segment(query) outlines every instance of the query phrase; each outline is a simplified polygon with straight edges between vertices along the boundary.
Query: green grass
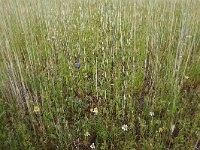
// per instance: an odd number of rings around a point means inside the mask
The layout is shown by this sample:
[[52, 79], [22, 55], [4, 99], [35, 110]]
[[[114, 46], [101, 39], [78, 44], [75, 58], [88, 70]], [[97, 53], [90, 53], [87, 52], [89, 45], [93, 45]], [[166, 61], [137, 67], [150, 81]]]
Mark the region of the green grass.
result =
[[[178, 0], [82, 0], [67, 0], [38, 1], [28, 0], [0, 0], [0, 113], [0, 149], [91, 149], [89, 145], [95, 144], [96, 149], [122, 150], [137, 149], [193, 149], [200, 136], [200, 19], [200, 0]], [[89, 110], [96, 107], [99, 111], [96, 115]], [[34, 112], [34, 106], [39, 106], [39, 112]], [[123, 125], [129, 126], [127, 131], [122, 130]], [[75, 62], [80, 62], [80, 67], [75, 67]], [[155, 113], [152, 117], [149, 112]], [[89, 136], [84, 135], [89, 132]]]

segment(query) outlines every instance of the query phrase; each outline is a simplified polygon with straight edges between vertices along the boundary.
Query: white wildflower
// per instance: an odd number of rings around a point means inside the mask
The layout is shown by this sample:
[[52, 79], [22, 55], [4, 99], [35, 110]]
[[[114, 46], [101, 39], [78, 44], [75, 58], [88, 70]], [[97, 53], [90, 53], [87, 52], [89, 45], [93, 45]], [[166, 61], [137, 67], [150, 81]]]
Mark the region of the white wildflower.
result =
[[95, 149], [95, 144], [93, 142], [90, 146], [91, 149]]
[[154, 112], [152, 111], [148, 113], [150, 114], [149, 115], [152, 117], [154, 116]]
[[122, 130], [127, 131], [128, 130], [128, 126], [125, 124], [123, 125], [122, 126]]

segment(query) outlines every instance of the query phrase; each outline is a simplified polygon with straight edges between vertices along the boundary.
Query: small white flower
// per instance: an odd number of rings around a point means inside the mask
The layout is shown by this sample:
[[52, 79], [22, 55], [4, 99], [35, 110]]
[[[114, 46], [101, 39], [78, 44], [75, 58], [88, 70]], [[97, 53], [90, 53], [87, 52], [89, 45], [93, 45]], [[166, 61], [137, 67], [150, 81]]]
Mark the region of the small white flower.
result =
[[128, 126], [124, 124], [123, 126], [122, 124], [122, 130], [127, 131], [128, 130]]
[[87, 132], [84, 133], [86, 134], [83, 134], [87, 137], [91, 135], [90, 134], [87, 130]]
[[93, 142], [90, 146], [91, 149], [95, 149], [95, 144]]
[[154, 116], [154, 112], [152, 111], [148, 113], [150, 114], [149, 115], [152, 117]]

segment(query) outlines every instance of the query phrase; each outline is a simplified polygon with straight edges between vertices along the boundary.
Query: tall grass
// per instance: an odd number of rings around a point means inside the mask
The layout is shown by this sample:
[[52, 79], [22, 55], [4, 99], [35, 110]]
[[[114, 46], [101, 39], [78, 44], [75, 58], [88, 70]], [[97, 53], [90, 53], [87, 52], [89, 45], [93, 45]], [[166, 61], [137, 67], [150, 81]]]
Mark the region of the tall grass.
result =
[[[200, 0], [178, 0], [82, 0], [54, 0], [50, 1], [16, 0], [0, 0], [0, 83], [0, 149], [91, 149], [92, 142], [97, 149], [175, 149], [192, 149], [200, 136], [200, 24]], [[127, 132], [122, 129], [123, 125], [127, 125]], [[91, 112], [94, 108], [98, 110], [98, 114]], [[33, 110], [38, 106], [40, 110]]]

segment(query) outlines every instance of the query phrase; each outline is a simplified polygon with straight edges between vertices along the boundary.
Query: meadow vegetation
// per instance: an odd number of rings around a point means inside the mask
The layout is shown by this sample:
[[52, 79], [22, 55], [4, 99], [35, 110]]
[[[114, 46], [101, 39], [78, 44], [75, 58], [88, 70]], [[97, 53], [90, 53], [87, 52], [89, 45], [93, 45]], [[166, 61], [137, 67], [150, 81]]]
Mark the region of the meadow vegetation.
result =
[[15, 149], [29, 150], [34, 149], [81, 149], [124, 150], [135, 149], [139, 150], [172, 149], [193, 149], [195, 145], [200, 146], [197, 141], [200, 137], [200, 4], [200, 0], [48, 0], [0, 0], [0, 137], [0, 149], [4, 150]]

